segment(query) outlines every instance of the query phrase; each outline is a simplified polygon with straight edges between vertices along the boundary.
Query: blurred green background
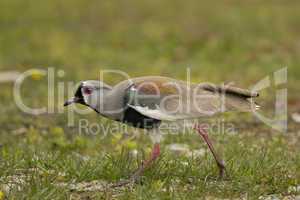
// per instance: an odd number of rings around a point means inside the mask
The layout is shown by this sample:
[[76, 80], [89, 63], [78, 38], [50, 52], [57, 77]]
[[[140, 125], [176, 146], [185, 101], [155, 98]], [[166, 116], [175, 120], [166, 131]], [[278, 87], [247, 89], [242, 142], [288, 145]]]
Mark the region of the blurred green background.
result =
[[15, 69], [24, 70], [34, 67], [45, 67], [52, 66], [65, 69], [70, 79], [82, 79], [95, 76], [99, 70], [108, 68], [121, 69], [135, 76], [150, 74], [158, 74], [183, 78], [186, 66], [193, 70], [193, 77], [198, 80], [219, 80], [223, 81], [234, 80], [249, 83], [284, 66], [288, 66], [292, 81], [296, 80], [300, 75], [298, 68], [299, 60], [299, 3], [295, 1], [246, 1], [242, 3], [238, 1], [177, 1], [115, 1], [33, 1], [2, 0], [0, 5], [1, 41], [1, 52], [0, 63], [1, 69]]
[[[209, 81], [219, 84], [232, 81], [238, 86], [248, 88], [263, 78], [284, 67], [288, 67], [288, 84], [279, 87], [288, 89], [288, 116], [300, 110], [299, 96], [300, 58], [300, 2], [295, 0], [277, 1], [263, 1], [255, 0], [237, 1], [233, 0], [213, 1], [195, 0], [183, 1], [177, 0], [127, 1], [66, 0], [62, 1], [54, 0], [43, 1], [31, 0], [0, 0], [0, 73], [15, 70], [21, 72], [34, 68], [46, 69], [50, 67], [65, 71], [65, 76], [55, 80], [66, 82], [99, 78], [99, 70], [110, 69], [122, 70], [132, 76], [161, 75], [185, 80], [187, 66], [191, 69], [193, 82]], [[102, 174], [103, 168], [99, 168], [99, 173], [85, 174], [88, 169], [76, 164], [71, 168], [62, 163], [47, 159], [40, 155], [45, 160], [37, 162], [30, 162], [38, 153], [59, 154], [62, 159], [71, 159], [74, 152], [92, 156], [116, 150], [115, 159], [121, 159], [119, 155], [121, 147], [115, 149], [114, 139], [97, 140], [84, 136], [78, 136], [76, 127], [67, 127], [67, 115], [57, 113], [49, 115], [33, 116], [21, 112], [15, 104], [12, 93], [13, 83], [0, 83], [0, 119], [1, 177], [7, 177], [15, 173], [16, 169], [35, 167], [63, 171], [69, 174], [66, 180], [90, 180], [101, 179], [116, 180], [129, 174], [129, 169], [122, 171], [121, 164], [115, 174]], [[223, 148], [232, 147], [223, 154], [232, 159], [241, 146], [236, 146], [238, 140], [244, 145], [267, 145], [265, 140], [270, 140], [271, 163], [277, 163], [279, 159], [287, 158], [285, 154], [280, 155], [273, 149], [284, 148], [293, 164], [286, 161], [287, 166], [282, 166], [282, 174], [293, 174], [291, 178], [280, 180], [268, 180], [276, 172], [270, 171], [259, 174], [253, 173], [228, 184], [227, 188], [219, 189], [217, 196], [235, 197], [243, 194], [242, 190], [249, 189], [249, 194], [260, 195], [286, 191], [288, 186], [299, 183], [299, 159], [294, 159], [299, 153], [299, 136], [297, 136], [298, 125], [290, 119], [288, 133], [284, 137], [265, 125], [257, 123], [249, 114], [240, 116], [228, 115], [228, 119], [236, 123], [242, 134], [236, 139], [220, 137], [216, 140], [221, 141]], [[26, 103], [31, 106], [42, 106], [47, 104], [47, 82], [46, 78], [33, 77], [25, 82], [23, 86], [22, 95]], [[48, 185], [54, 181], [42, 178], [19, 191], [15, 191], [6, 195], [16, 198], [28, 195], [35, 198], [44, 197], [38, 188], [48, 188], [49, 197], [54, 198], [69, 197], [70, 192]], [[269, 110], [273, 107], [275, 93], [272, 87], [263, 92], [260, 102]], [[200, 145], [200, 141], [182, 137], [168, 139], [165, 143], [184, 142], [194, 146]], [[214, 194], [219, 185], [209, 186], [205, 185], [204, 181], [195, 195], [206, 193]], [[151, 146], [147, 138], [141, 138], [147, 143], [126, 144], [122, 147], [141, 150]], [[151, 186], [127, 193], [123, 198], [144, 196], [137, 191], [159, 191]], [[85, 117], [93, 122], [112, 123], [93, 113]], [[244, 173], [243, 169], [235, 169], [233, 164], [232, 170], [236, 177], [241, 177]], [[112, 76], [105, 81], [114, 84], [121, 78]], [[262, 150], [258, 149], [255, 155], [250, 153], [250, 160], [255, 160]], [[64, 101], [55, 99], [56, 112]], [[180, 191], [173, 195], [189, 194], [193, 196], [193, 192]], [[204, 172], [209, 173], [211, 166], [207, 166], [200, 177], [205, 178]], [[152, 181], [164, 177], [163, 175], [151, 177]], [[267, 180], [261, 187], [261, 176]], [[241, 152], [236, 159], [245, 157]], [[23, 134], [14, 133], [23, 129]], [[294, 142], [290, 145], [291, 137]], [[258, 184], [258, 188], [253, 187]]]

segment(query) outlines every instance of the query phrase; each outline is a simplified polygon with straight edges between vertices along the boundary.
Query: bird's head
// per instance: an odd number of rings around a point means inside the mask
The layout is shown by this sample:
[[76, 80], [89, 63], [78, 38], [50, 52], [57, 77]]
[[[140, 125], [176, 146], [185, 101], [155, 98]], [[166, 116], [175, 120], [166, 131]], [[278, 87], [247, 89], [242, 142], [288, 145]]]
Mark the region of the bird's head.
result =
[[67, 106], [73, 103], [77, 103], [88, 106], [97, 111], [99, 107], [101, 102], [101, 97], [102, 97], [108, 92], [112, 89], [112, 87], [100, 81], [92, 80], [88, 80], [82, 82], [77, 89], [73, 97], [65, 102], [63, 106]]

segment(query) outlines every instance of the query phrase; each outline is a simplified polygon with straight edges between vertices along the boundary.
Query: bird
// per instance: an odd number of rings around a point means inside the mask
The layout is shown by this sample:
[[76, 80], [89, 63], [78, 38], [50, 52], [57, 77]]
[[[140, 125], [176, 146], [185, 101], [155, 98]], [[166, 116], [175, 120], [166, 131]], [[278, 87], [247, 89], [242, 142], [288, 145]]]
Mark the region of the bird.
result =
[[[202, 118], [214, 116], [215, 114], [230, 111], [251, 112], [256, 110], [260, 107], [253, 99], [259, 96], [258, 92], [246, 89], [243, 89], [229, 85], [217, 85], [210, 83], [189, 83], [184, 81], [162, 76], [143, 76], [141, 77], [131, 78], [120, 82], [113, 86], [105, 83], [99, 80], [90, 80], [82, 81], [78, 87], [73, 97], [65, 102], [63, 106], [67, 106], [73, 103], [78, 103], [89, 107], [104, 117], [138, 128], [143, 129], [148, 131], [153, 143], [153, 148], [150, 156], [132, 175], [127, 181], [121, 181], [115, 185], [120, 186], [128, 183], [131, 181], [136, 181], [143, 173], [160, 156], [160, 148], [161, 134], [159, 128], [162, 122], [178, 122], [186, 120]], [[217, 153], [208, 135], [207, 129], [200, 124], [195, 124], [193, 128], [198, 132], [207, 145], [213, 156], [219, 169], [219, 177], [223, 178], [226, 170], [224, 161]]]

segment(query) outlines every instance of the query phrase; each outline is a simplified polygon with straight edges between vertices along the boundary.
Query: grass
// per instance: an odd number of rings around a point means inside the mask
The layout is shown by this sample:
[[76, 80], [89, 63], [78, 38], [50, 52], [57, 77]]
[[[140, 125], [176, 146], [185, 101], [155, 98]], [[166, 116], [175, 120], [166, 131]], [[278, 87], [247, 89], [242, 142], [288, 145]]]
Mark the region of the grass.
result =
[[[142, 185], [138, 184], [131, 188], [122, 188], [122, 192], [109, 188], [98, 191], [82, 192], [78, 184], [76, 188], [83, 195], [105, 197], [109, 194], [116, 195], [121, 199], [136, 198], [159, 198], [164, 199], [185, 197], [192, 199], [198, 197], [208, 196], [228, 198], [239, 198], [245, 195], [254, 199], [266, 194], [278, 194], [289, 195], [288, 190], [291, 186], [299, 184], [299, 156], [292, 151], [284, 147], [288, 139], [280, 135], [268, 139], [255, 138], [250, 134], [245, 136], [232, 136], [226, 138], [224, 152], [229, 176], [223, 181], [217, 180], [217, 170], [214, 162], [209, 154], [199, 158], [181, 156], [179, 157], [164, 150], [162, 158], [149, 170], [145, 174]], [[63, 188], [56, 183], [81, 183], [96, 180], [104, 180], [109, 183], [129, 176], [136, 167], [142, 157], [135, 158], [126, 150], [114, 153], [112, 148], [109, 153], [104, 153], [104, 148], [108, 151], [103, 145], [98, 144], [98, 151], [92, 156], [86, 158], [78, 153], [80, 148], [67, 147], [57, 147], [48, 151], [44, 150], [36, 151], [38, 144], [30, 144], [26, 142], [20, 142], [18, 148], [14, 146], [2, 149], [1, 177], [8, 177], [16, 174], [17, 169], [23, 169], [22, 173], [27, 175], [27, 181], [20, 191], [12, 191], [9, 197], [18, 199], [27, 198], [37, 199], [70, 198], [76, 191], [69, 190], [68, 187]], [[51, 143], [57, 138], [51, 138], [47, 143]], [[81, 138], [91, 143], [90, 139]], [[28, 169], [39, 169], [33, 171]], [[4, 178], [3, 182], [8, 181]]]
[[[0, 72], [14, 70], [22, 72], [32, 68], [44, 69], [51, 67], [66, 72], [63, 77], [56, 76], [55, 85], [55, 113], [35, 116], [24, 113], [15, 104], [12, 83], [1, 83], [0, 102], [0, 190], [7, 199], [181, 199], [230, 199], [237, 198], [256, 199], [274, 194], [281, 198], [294, 197], [300, 193], [291, 188], [300, 185], [299, 125], [289, 118], [287, 134], [280, 133], [258, 121], [249, 114], [227, 114], [206, 120], [214, 125], [225, 118], [225, 126], [232, 124], [238, 134], [231, 134], [228, 130], [222, 135], [219, 130], [210, 131], [217, 149], [226, 161], [228, 176], [222, 181], [217, 179], [218, 172], [212, 156], [207, 152], [200, 156], [190, 156], [182, 151], [179, 155], [169, 150], [168, 145], [176, 143], [188, 144], [190, 151], [207, 149], [197, 134], [166, 135], [162, 143], [163, 155], [153, 167], [145, 172], [141, 184], [113, 189], [107, 186], [112, 182], [126, 178], [137, 168], [150, 151], [151, 143], [147, 135], [141, 134], [131, 127], [126, 131], [117, 131], [105, 137], [101, 131], [96, 135], [80, 130], [78, 126], [81, 119], [87, 119], [91, 123], [113, 125], [117, 123], [100, 117], [95, 113], [84, 115], [75, 114], [73, 127], [68, 126], [68, 110], [61, 111], [62, 100], [57, 99], [58, 82], [76, 82], [87, 79], [97, 79], [99, 70], [108, 69], [118, 69], [126, 72], [131, 76], [160, 75], [186, 79], [186, 67], [190, 67], [193, 81], [198, 82], [208, 81], [218, 83], [233, 81], [240, 87], [249, 87], [284, 66], [288, 66], [288, 83], [279, 87], [288, 89], [288, 116], [299, 110], [299, 98], [298, 89], [300, 73], [298, 65], [300, 64], [298, 39], [300, 31], [298, 24], [299, 14], [297, 1], [273, 2], [254, 1], [241, 3], [236, 1], [209, 2], [192, 0], [187, 2], [170, 0], [145, 2], [135, 0], [115, 2], [107, 1], [38, 1], [1, 0], [0, 5]], [[22, 96], [26, 104], [35, 107], [47, 106], [47, 79], [37, 76], [31, 76], [22, 86]], [[263, 105], [262, 112], [271, 115], [275, 97], [274, 86], [263, 91], [259, 101]], [[123, 78], [111, 74], [105, 80], [113, 84]]]

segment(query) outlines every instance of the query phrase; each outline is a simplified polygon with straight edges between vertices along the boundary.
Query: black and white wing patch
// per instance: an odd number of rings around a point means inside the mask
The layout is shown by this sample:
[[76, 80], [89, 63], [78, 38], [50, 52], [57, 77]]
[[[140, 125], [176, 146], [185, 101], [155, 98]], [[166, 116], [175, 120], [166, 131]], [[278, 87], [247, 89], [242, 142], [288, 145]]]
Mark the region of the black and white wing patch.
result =
[[151, 118], [157, 119], [157, 120], [174, 121], [181, 119], [175, 116], [170, 114], [169, 114], [161, 110], [158, 105], [155, 109], [154, 109], [147, 107], [140, 106], [136, 106], [128, 104], [128, 106], [132, 108], [138, 112], [142, 114]]
[[170, 121], [174, 121], [187, 118], [187, 116], [179, 116], [178, 114], [166, 111], [160, 107], [161, 99], [162, 99], [164, 95], [160, 94], [161, 95], [158, 95], [151, 91], [145, 91], [145, 86], [141, 88], [137, 89], [135, 84], [133, 84], [128, 88], [127, 93], [126, 102], [127, 106], [148, 117], [159, 120]]

